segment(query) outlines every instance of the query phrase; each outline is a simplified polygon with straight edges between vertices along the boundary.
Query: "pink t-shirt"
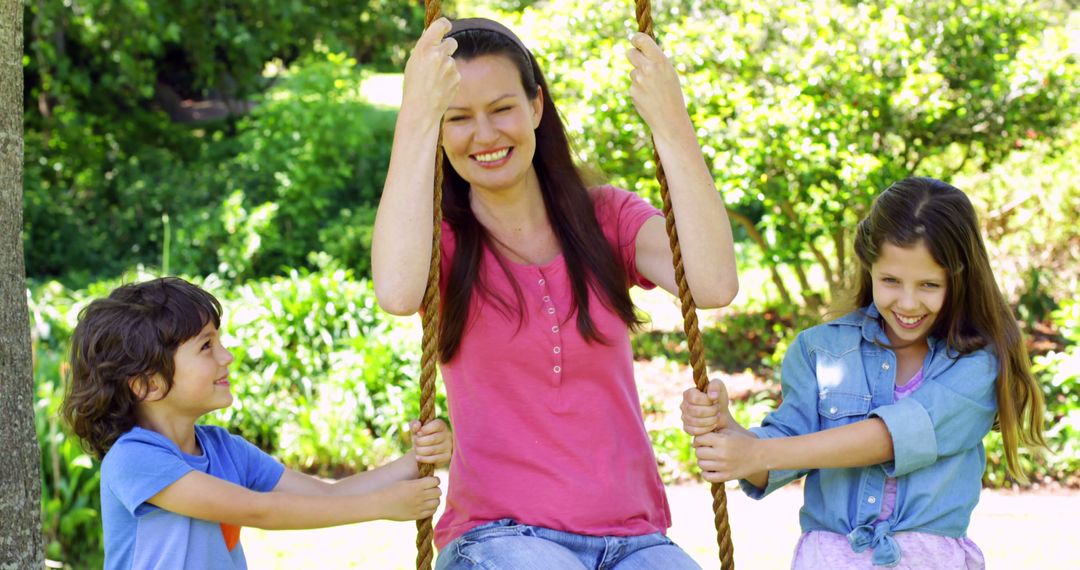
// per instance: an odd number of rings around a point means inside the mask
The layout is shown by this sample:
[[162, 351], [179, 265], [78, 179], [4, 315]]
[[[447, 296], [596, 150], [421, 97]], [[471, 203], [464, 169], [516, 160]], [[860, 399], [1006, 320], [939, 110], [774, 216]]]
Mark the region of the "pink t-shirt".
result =
[[[627, 326], [590, 290], [589, 307], [596, 328], [609, 343], [586, 343], [576, 328], [576, 315], [569, 313], [572, 297], [565, 261], [561, 255], [541, 267], [506, 262], [524, 297], [523, 321], [474, 292], [463, 339], [454, 358], [442, 366], [456, 445], [451, 462], [446, 509], [435, 530], [435, 544], [441, 548], [473, 527], [508, 517], [525, 524], [582, 534], [631, 536], [665, 531], [670, 525], [670, 513], [643, 418], [633, 376], [632, 355]], [[603, 231], [634, 285], [653, 287], [635, 269], [635, 238], [642, 224], [660, 211], [632, 193], [608, 186], [593, 190], [595, 211]], [[491, 251], [484, 251], [480, 269], [487, 286], [512, 303], [515, 291]], [[443, 276], [448, 275], [455, 248], [453, 232], [443, 224]]]

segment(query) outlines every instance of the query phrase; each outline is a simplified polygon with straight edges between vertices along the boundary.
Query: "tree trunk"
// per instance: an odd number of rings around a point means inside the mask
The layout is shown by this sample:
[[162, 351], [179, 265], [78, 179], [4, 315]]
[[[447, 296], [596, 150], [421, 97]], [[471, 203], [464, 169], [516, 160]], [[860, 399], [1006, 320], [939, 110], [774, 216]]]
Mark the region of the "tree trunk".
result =
[[33, 404], [33, 380], [29, 324], [22, 240], [23, 88], [23, 32], [22, 28], [23, 6], [21, 0], [0, 0], [0, 419], [0, 562], [0, 570], [42, 569], [45, 565], [40, 513], [40, 452], [35, 432]]

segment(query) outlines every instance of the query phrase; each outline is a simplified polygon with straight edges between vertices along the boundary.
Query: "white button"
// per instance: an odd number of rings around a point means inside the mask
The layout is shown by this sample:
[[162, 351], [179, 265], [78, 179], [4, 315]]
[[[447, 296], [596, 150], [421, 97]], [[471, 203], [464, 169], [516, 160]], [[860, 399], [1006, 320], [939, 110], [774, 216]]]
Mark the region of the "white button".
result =
[[543, 285], [545, 284], [545, 280], [544, 279], [540, 279], [538, 282], [538, 284], [542, 286]]
[[551, 330], [554, 333], [558, 333], [559, 331], [559, 327], [557, 326], [553, 326]]
[[553, 371], [555, 372], [553, 373], [559, 374], [561, 371], [561, 367], [559, 366], [554, 366]]
[[838, 408], [834, 406], [835, 407], [831, 407], [829, 411], [830, 411], [831, 414], [835, 414], [838, 410]]
[[561, 349], [559, 346], [555, 346], [553, 349], [554, 354], [559, 354], [561, 353]]
[[869, 496], [867, 500], [869, 504], [875, 504], [877, 500], [876, 497], [872, 496]]
[[549, 302], [550, 300], [550, 296], [544, 296], [543, 299], [544, 302]]
[[889, 370], [890, 366], [888, 362], [886, 362], [882, 364], [882, 369], [885, 370]]
[[555, 308], [551, 307], [547, 309], [549, 314], [554, 314], [555, 312]]

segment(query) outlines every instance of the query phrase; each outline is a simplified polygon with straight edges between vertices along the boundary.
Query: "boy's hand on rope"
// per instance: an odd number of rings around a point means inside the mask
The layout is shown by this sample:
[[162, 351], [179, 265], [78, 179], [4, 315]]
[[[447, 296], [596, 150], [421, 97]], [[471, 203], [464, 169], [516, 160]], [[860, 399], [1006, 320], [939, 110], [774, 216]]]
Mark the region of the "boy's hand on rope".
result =
[[690, 123], [677, 72], [667, 57], [653, 39], [645, 33], [634, 33], [630, 41], [632, 46], [627, 52], [627, 57], [634, 68], [630, 74], [631, 81], [630, 94], [636, 109], [656, 136], [664, 136], [667, 129]]
[[452, 455], [453, 445], [452, 435], [446, 423], [440, 419], [436, 419], [421, 426], [419, 421], [414, 420], [409, 424], [412, 435], [412, 443], [418, 462], [443, 466], [448, 464]]
[[411, 109], [425, 114], [437, 120], [441, 118], [457, 91], [460, 79], [452, 54], [456, 51], [458, 44], [454, 38], [443, 38], [451, 29], [451, 22], [445, 18], [438, 18], [426, 29], [417, 42], [405, 66], [402, 103], [402, 111]]
[[381, 503], [382, 516], [380, 518], [401, 521], [422, 519], [432, 516], [438, 507], [441, 495], [439, 486], [440, 480], [436, 477], [425, 477], [425, 478], [394, 482], [378, 492], [377, 498]]
[[681, 405], [682, 417], [684, 431], [693, 436], [699, 436], [718, 430], [728, 429], [737, 425], [730, 414], [728, 393], [722, 381], [715, 379], [709, 382], [707, 389], [708, 393], [704, 393], [694, 388], [687, 389], [683, 395], [683, 401]]

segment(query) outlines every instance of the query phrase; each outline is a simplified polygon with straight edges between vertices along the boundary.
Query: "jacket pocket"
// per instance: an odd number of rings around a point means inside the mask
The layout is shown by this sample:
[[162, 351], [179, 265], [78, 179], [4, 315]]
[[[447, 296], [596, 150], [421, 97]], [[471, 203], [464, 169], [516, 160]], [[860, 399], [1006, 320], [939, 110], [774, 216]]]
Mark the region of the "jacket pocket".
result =
[[864, 418], [870, 410], [871, 396], [867, 395], [840, 392], [829, 390], [821, 390], [819, 394], [818, 408], [819, 414], [824, 420], [845, 424]]

